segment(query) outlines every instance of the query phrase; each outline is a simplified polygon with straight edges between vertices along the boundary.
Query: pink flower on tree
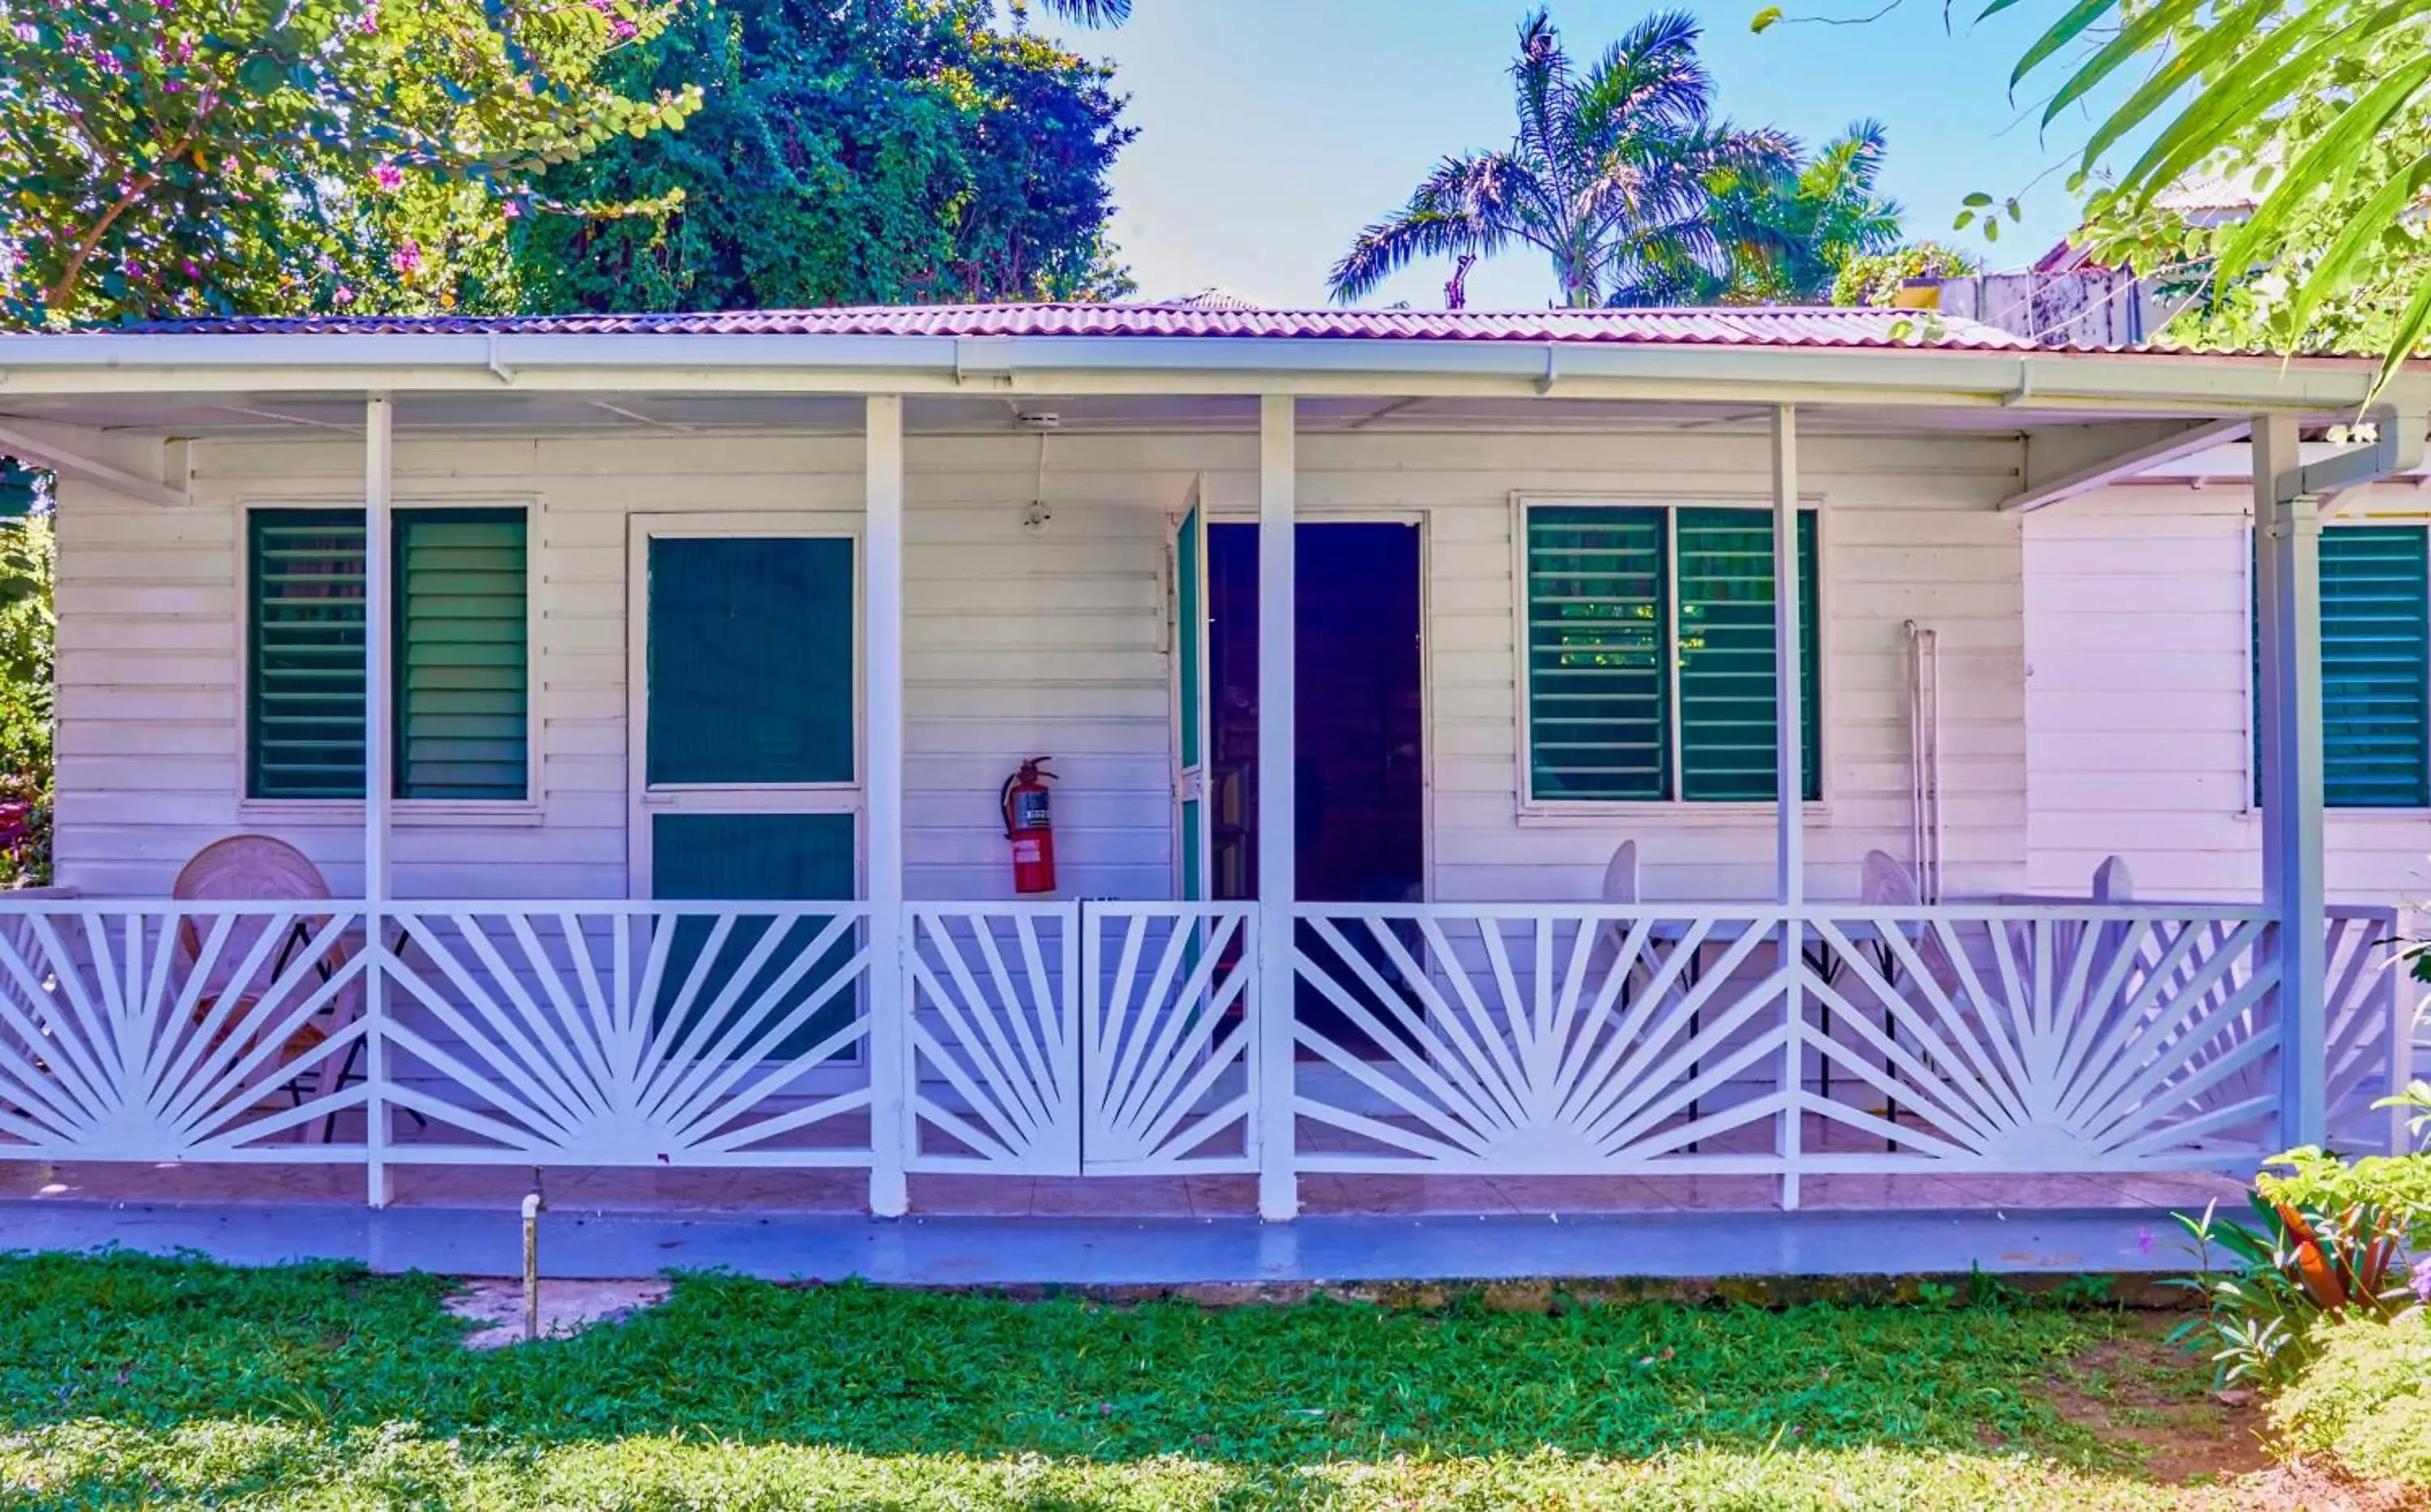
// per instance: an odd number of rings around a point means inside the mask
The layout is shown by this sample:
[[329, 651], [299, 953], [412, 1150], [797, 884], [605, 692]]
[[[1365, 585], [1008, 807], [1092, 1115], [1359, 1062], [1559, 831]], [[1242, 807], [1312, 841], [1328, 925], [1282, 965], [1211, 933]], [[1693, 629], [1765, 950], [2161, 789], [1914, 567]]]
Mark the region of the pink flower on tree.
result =
[[394, 193], [400, 188], [404, 180], [403, 173], [394, 163], [382, 162], [374, 168], [374, 177], [379, 189], [386, 193]]
[[398, 273], [411, 278], [421, 270], [424, 262], [423, 250], [415, 240], [408, 238], [393, 256], [392, 261]]

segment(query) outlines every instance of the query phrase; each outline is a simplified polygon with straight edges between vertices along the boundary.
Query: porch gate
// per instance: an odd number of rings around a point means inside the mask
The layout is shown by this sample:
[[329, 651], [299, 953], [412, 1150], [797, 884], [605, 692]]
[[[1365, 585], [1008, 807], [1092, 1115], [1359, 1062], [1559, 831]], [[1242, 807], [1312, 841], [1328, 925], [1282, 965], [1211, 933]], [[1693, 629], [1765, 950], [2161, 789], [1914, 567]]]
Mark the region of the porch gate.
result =
[[1254, 1020], [1255, 905], [1248, 903], [1054, 901], [974, 904], [909, 904], [905, 945], [910, 1029], [906, 1096], [914, 1127], [906, 1166], [911, 1170], [1029, 1175], [1166, 1175], [1250, 1171], [1256, 1168]]

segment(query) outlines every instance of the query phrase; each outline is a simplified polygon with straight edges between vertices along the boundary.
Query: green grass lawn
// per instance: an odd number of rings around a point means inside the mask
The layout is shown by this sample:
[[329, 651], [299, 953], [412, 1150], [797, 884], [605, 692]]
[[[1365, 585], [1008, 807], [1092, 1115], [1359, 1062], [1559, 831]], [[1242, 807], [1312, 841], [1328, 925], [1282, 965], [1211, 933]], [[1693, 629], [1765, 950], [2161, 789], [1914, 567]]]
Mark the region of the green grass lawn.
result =
[[[1116, 1306], [684, 1278], [664, 1306], [581, 1336], [474, 1355], [456, 1346], [463, 1326], [440, 1311], [446, 1282], [323, 1266], [252, 1271], [118, 1255], [0, 1257], [0, 1505], [12, 1507], [544, 1508], [1403, 1506], [1853, 1507], [2175, 1506], [2188, 1504], [2121, 1436], [2086, 1419], [2089, 1401], [2201, 1402], [2197, 1369], [2118, 1347], [2151, 1331], [2108, 1313], [2029, 1307], [1573, 1305], [1545, 1315], [1492, 1312], [1472, 1301], [1428, 1312], [1331, 1302], [1215, 1310], [1182, 1302]], [[2064, 1414], [2052, 1383], [2080, 1380]]]

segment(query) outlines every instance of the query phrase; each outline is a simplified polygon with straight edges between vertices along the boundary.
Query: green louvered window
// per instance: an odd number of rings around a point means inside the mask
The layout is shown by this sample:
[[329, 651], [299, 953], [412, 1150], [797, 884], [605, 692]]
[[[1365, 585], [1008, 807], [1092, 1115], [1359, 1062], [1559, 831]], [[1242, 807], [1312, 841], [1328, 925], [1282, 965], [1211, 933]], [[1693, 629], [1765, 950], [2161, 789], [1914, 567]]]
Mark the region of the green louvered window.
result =
[[[1728, 508], [1536, 505], [1526, 512], [1528, 710], [1532, 797], [1540, 801], [1605, 800], [1766, 801], [1775, 793], [1774, 604], [1771, 520], [1769, 512]], [[1819, 798], [1819, 625], [1815, 516], [1804, 512], [1799, 532], [1804, 739], [1803, 797]]]
[[528, 797], [528, 708], [526, 520], [523, 510], [401, 512], [395, 522], [396, 604], [400, 618], [394, 647], [396, 797], [401, 798], [518, 801]]
[[260, 510], [249, 514], [250, 674], [247, 684], [248, 794], [257, 798], [360, 798], [364, 788], [365, 526], [360, 510]]
[[[2322, 532], [2320, 553], [2323, 788], [2326, 806], [2342, 808], [2412, 808], [2431, 806], [2431, 538], [2422, 527], [2334, 527]], [[2256, 802], [2263, 798], [2256, 693]], [[2258, 622], [2254, 654], [2259, 689]]]
[[[394, 521], [394, 793], [399, 798], [523, 799], [528, 791], [526, 515], [519, 510], [399, 511]], [[247, 793], [256, 798], [360, 798], [365, 766], [364, 518], [360, 509], [253, 511], [248, 519]]]

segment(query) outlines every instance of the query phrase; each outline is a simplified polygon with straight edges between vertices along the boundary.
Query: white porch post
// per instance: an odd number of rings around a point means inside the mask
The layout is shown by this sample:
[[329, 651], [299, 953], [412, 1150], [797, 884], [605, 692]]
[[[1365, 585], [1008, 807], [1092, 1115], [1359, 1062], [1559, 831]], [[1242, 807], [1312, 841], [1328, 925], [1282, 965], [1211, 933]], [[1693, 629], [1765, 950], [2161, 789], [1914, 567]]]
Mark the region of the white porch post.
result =
[[2281, 1145], [2321, 1143], [2326, 1132], [2326, 1008], [2323, 854], [2323, 781], [2319, 579], [2320, 512], [2318, 499], [2301, 493], [2300, 436], [2294, 416], [2266, 414], [2253, 423], [2260, 679], [2260, 754], [2263, 775], [2263, 897], [2277, 922], [2275, 958], [2279, 968]]
[[1259, 548], [1258, 562], [1257, 891], [1259, 901], [1259, 968], [1255, 1052], [1259, 1058], [1259, 1207], [1262, 1219], [1289, 1220], [1298, 1213], [1294, 1058], [1296, 839], [1296, 402], [1290, 395], [1266, 395], [1261, 410]]
[[368, 395], [365, 406], [365, 578], [363, 598], [365, 633], [363, 901], [363, 933], [368, 961], [364, 979], [367, 1200], [375, 1207], [386, 1206], [392, 1197], [386, 1155], [388, 1126], [385, 1022], [388, 980], [382, 907], [389, 896], [389, 860], [393, 771], [393, 511], [394, 448], [392, 402], [387, 395]]
[[866, 400], [865, 649], [866, 708], [864, 805], [866, 830], [869, 975], [872, 1170], [869, 1206], [878, 1217], [900, 1217], [909, 1209], [905, 1168], [910, 1147], [907, 994], [903, 948], [903, 561], [904, 557], [902, 401], [900, 395], [872, 395]]
[[1780, 1126], [1780, 1153], [1783, 1160], [1782, 1205], [1794, 1210], [1800, 1201], [1798, 1159], [1802, 1138], [1802, 1109], [1804, 1031], [1802, 979], [1804, 931], [1797, 911], [1804, 904], [1802, 668], [1798, 538], [1799, 485], [1795, 407], [1782, 404], [1773, 411], [1771, 435], [1776, 611], [1776, 796], [1777, 843], [1776, 899], [1785, 911], [1780, 949], [1786, 971], [1783, 1010], [1787, 1033], [1784, 1054], [1785, 1106]]

